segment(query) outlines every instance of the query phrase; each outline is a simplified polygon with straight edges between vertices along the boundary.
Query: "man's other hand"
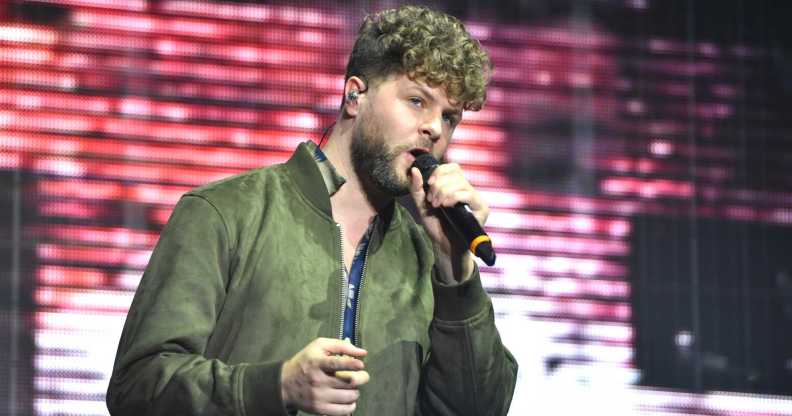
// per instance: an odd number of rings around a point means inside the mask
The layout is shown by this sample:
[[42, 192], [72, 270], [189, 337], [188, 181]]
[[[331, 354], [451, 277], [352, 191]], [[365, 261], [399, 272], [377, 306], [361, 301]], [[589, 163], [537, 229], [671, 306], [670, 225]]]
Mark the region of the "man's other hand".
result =
[[352, 414], [356, 407], [356, 402], [360, 395], [358, 387], [369, 381], [369, 375], [364, 369], [364, 364], [359, 358], [366, 355], [367, 351], [340, 339], [318, 338], [283, 364], [281, 375], [281, 394], [286, 407], [329, 416], [343, 416]]

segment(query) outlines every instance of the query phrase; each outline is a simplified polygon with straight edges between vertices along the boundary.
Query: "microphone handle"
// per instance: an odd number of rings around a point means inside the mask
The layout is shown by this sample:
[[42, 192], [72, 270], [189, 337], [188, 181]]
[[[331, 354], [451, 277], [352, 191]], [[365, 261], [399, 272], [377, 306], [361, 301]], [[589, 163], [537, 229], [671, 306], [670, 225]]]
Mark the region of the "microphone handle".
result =
[[464, 203], [460, 202], [451, 207], [440, 207], [440, 211], [444, 214], [448, 221], [465, 240], [469, 245], [470, 251], [485, 262], [489, 267], [494, 265], [496, 256], [489, 237], [479, 224], [469, 206]]

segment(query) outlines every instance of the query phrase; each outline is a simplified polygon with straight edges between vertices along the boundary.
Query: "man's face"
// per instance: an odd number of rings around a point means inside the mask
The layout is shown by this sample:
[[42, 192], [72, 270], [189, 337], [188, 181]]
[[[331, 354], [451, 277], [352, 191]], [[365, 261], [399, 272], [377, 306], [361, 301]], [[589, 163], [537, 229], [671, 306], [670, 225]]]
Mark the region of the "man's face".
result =
[[367, 177], [381, 190], [393, 196], [401, 196], [408, 192], [410, 183], [409, 170], [417, 154], [430, 151], [439, 160], [445, 152], [454, 129], [461, 119], [463, 104], [450, 102], [442, 87], [431, 87], [421, 81], [413, 81], [403, 75], [394, 75], [370, 87], [366, 101], [361, 105], [352, 140], [352, 161], [358, 174]]

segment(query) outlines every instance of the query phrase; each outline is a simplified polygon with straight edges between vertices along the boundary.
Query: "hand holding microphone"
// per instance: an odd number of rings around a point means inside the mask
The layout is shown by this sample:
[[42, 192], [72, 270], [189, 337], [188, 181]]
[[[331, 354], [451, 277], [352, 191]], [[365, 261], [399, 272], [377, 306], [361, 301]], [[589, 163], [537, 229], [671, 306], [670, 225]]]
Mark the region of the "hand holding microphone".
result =
[[[496, 256], [490, 239], [481, 226], [489, 213], [489, 209], [477, 193], [462, 175], [461, 168], [454, 163], [441, 165], [430, 153], [422, 153], [416, 157], [411, 169], [414, 176], [417, 169], [423, 181], [422, 192], [416, 179], [413, 180], [412, 194], [425, 218], [427, 209], [421, 209], [421, 197], [425, 197], [425, 203], [437, 209], [441, 214], [464, 241], [471, 252], [480, 258], [488, 265], [494, 265]], [[438, 241], [437, 230], [430, 229], [432, 225], [424, 224], [433, 240]], [[436, 170], [438, 174], [432, 176]]]

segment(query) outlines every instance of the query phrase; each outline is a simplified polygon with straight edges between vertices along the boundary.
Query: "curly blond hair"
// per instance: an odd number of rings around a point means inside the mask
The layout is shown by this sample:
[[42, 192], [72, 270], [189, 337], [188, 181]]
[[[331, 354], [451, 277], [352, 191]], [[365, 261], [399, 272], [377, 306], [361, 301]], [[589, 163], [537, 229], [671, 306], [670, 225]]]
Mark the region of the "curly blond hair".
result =
[[409, 5], [368, 15], [363, 21], [347, 65], [345, 80], [354, 75], [360, 77], [370, 84], [379, 82], [391, 75], [398, 74], [407, 75], [411, 80], [424, 82], [433, 87], [442, 86], [451, 101], [461, 103], [465, 110], [480, 110], [486, 99], [486, 89], [492, 70], [490, 59], [477, 40], [473, 39], [458, 19], [445, 13], [420, 6]]

